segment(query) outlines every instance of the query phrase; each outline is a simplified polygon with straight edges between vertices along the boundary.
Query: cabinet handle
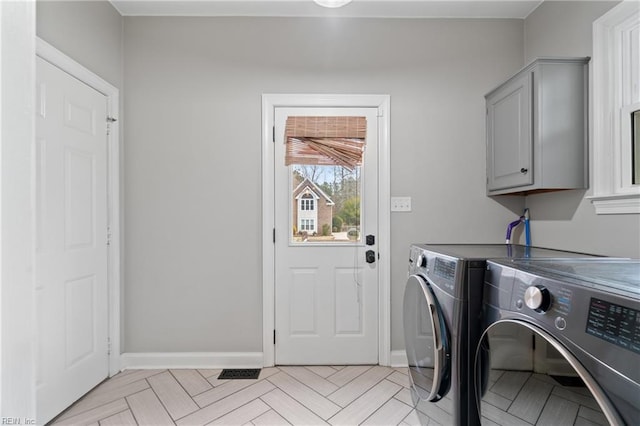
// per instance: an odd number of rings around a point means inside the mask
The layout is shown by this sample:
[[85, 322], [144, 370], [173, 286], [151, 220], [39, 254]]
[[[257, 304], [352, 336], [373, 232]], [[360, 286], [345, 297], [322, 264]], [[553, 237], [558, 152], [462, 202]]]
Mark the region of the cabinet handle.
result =
[[528, 169], [526, 168], [521, 168], [520, 171], [522, 174], [526, 174], [528, 171]]

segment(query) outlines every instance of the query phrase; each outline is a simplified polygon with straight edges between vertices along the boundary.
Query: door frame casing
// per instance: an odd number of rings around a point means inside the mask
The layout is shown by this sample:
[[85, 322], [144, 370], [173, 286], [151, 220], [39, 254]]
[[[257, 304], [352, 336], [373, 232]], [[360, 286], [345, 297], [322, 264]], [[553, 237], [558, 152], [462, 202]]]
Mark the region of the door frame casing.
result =
[[121, 295], [120, 286], [121, 280], [120, 275], [120, 181], [119, 177], [120, 155], [119, 120], [119, 89], [107, 82], [42, 39], [36, 37], [36, 55], [67, 73], [105, 96], [107, 101], [107, 116], [116, 120], [109, 123], [107, 138], [107, 223], [109, 236], [107, 273], [108, 303], [109, 377], [120, 371], [120, 300]]
[[275, 244], [273, 240], [275, 227], [274, 200], [275, 191], [274, 144], [274, 113], [276, 107], [323, 107], [378, 108], [378, 239], [377, 243], [379, 256], [378, 265], [378, 305], [378, 364], [387, 366], [391, 363], [390, 327], [390, 142], [390, 95], [310, 94], [262, 94], [262, 219], [263, 331], [263, 367], [275, 366], [275, 346], [274, 341], [275, 319]]

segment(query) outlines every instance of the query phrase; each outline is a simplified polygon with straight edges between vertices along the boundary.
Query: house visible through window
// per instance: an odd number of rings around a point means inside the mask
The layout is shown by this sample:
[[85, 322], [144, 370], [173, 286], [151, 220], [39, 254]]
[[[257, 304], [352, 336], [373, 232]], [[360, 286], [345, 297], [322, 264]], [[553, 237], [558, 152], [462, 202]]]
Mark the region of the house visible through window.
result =
[[285, 129], [285, 165], [290, 166], [291, 178], [291, 194], [292, 228], [291, 243], [347, 243], [360, 241], [361, 171], [366, 142], [366, 118], [353, 116], [291, 116], [287, 118]]

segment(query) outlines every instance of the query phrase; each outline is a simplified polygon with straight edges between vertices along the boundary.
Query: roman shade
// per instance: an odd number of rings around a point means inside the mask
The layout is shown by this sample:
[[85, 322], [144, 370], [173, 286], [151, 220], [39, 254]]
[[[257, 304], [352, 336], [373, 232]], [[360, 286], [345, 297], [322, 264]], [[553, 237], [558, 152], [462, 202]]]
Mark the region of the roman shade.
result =
[[339, 165], [351, 170], [362, 164], [366, 137], [366, 118], [354, 116], [291, 116], [287, 118], [285, 129], [285, 142], [286, 146], [285, 165], [297, 164], [308, 165]]

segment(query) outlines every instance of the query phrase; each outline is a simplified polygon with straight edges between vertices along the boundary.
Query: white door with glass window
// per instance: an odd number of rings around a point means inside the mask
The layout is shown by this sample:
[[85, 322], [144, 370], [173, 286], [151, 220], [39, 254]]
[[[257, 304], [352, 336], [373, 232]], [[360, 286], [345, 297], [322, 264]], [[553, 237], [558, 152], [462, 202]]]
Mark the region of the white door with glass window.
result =
[[36, 285], [37, 345], [36, 396], [37, 424], [46, 423], [107, 377], [109, 364], [108, 355], [107, 221], [107, 101], [105, 96], [41, 58], [37, 58], [36, 183]]
[[309, 108], [275, 107], [275, 125], [275, 325], [276, 331], [275, 364], [378, 364], [378, 328], [379, 287], [377, 243], [378, 221], [378, 108]]

